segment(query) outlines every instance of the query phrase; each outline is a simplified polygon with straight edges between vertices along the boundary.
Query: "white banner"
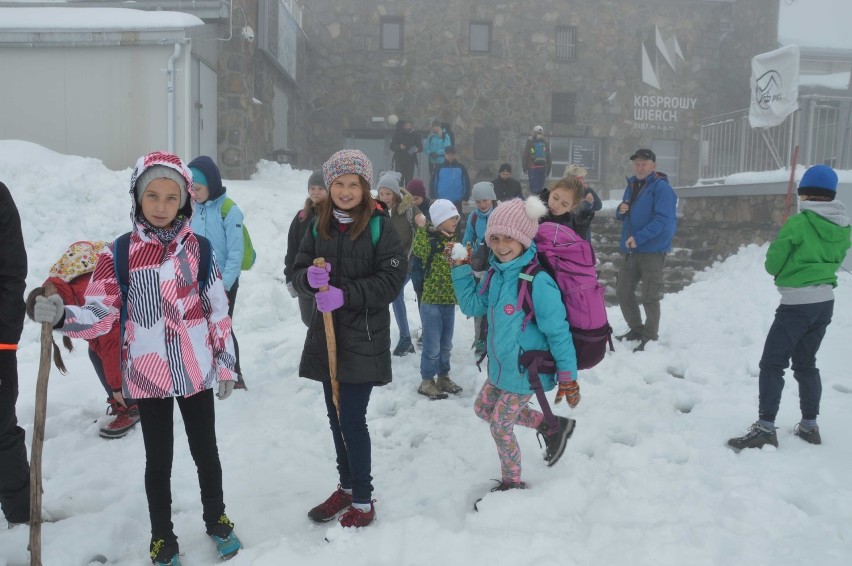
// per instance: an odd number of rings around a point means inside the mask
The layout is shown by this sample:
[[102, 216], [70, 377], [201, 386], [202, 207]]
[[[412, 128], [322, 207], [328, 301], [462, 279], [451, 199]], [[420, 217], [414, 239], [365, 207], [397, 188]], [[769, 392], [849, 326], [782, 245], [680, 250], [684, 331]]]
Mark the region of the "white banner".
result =
[[750, 78], [751, 100], [749, 115], [749, 122], [752, 128], [777, 126], [783, 122], [790, 114], [798, 109], [799, 49], [797, 45], [790, 45], [754, 57], [751, 62], [752, 73]]

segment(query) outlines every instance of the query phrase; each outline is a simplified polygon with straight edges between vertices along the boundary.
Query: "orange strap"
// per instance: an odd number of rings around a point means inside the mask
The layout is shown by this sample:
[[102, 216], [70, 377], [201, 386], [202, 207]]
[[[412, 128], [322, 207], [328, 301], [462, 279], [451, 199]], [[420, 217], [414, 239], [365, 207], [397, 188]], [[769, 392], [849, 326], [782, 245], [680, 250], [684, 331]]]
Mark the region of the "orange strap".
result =
[[4, 344], [0, 343], [0, 350], [17, 350], [19, 345], [15, 344]]

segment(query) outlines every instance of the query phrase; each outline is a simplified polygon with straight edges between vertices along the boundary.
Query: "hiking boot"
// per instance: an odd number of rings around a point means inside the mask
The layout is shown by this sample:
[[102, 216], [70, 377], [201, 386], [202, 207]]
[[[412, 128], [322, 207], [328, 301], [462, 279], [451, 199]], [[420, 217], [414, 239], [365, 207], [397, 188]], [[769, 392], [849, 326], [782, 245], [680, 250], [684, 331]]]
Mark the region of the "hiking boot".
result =
[[749, 432], [745, 435], [741, 437], [729, 439], [727, 445], [732, 448], [736, 453], [745, 448], [761, 448], [768, 444], [778, 447], [777, 436], [774, 428], [770, 429], [763, 426], [757, 421], [749, 427]]
[[129, 407], [125, 407], [116, 402], [111, 408], [116, 416], [110, 423], [99, 430], [99, 437], [109, 439], [115, 439], [124, 437], [140, 420], [138, 407], [135, 403]]
[[816, 425], [811, 428], [807, 428], [800, 423], [797, 423], [794, 428], [794, 435], [800, 438], [811, 444], [817, 445], [821, 445], [821, 438], [818, 425]]
[[308, 516], [312, 521], [319, 523], [327, 522], [335, 518], [337, 514], [351, 506], [352, 500], [352, 494], [344, 491], [339, 484], [337, 490], [324, 502], [309, 511]]
[[546, 421], [543, 421], [536, 430], [539, 437], [544, 440], [545, 453], [544, 458], [550, 468], [562, 457], [568, 440], [572, 435], [577, 421], [565, 417], [557, 416], [557, 426], [554, 432], [550, 431]]
[[[500, 480], [493, 480], [498, 482], [498, 485], [491, 489], [490, 492], [498, 492], [507, 491], [515, 489], [525, 489], [527, 485], [523, 482], [507, 482]], [[478, 498], [474, 503], [474, 510], [479, 512], [478, 506], [483, 498]]]
[[393, 351], [393, 355], [400, 357], [404, 356], [410, 353], [416, 353], [410, 337], [406, 338], [400, 338], [399, 342]]
[[177, 541], [167, 542], [162, 538], [157, 539], [152, 539], [149, 548], [149, 554], [154, 565], [159, 566], [180, 566], [179, 555], [179, 547]]
[[226, 560], [235, 556], [242, 547], [241, 542], [234, 532], [234, 525], [226, 515], [222, 514], [216, 523], [212, 526], [208, 526], [207, 533], [216, 545], [218, 554], [221, 559]]
[[455, 383], [447, 376], [438, 376], [436, 380], [436, 384], [438, 389], [444, 392], [451, 394], [457, 394], [463, 391], [463, 388]]
[[371, 501], [369, 511], [362, 511], [352, 506], [338, 519], [342, 527], [365, 527], [371, 524], [375, 519], [375, 514], [374, 501]]
[[438, 400], [445, 399], [448, 397], [447, 393], [441, 390], [438, 386], [435, 381], [431, 379], [422, 380], [417, 392], [422, 395], [426, 396], [432, 400]]
[[650, 340], [642, 339], [637, 347], [636, 347], [631, 351], [634, 353], [640, 352], [644, 351], [645, 346], [649, 341]]
[[642, 341], [642, 333], [638, 331], [630, 329], [627, 333], [616, 337], [618, 341]]
[[239, 389], [242, 390], [247, 390], [247, 387], [243, 377], [242, 374], [237, 374], [237, 379], [235, 384], [234, 387], [235, 390]]
[[485, 340], [476, 340], [472, 346], [474, 350], [475, 356], [480, 356], [485, 353], [486, 349]]

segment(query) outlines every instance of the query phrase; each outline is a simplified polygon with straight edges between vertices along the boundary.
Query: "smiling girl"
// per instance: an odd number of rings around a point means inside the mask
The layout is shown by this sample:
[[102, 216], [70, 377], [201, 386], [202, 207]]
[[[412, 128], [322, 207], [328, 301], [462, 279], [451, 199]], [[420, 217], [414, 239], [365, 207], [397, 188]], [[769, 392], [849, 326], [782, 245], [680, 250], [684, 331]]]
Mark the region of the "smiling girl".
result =
[[581, 179], [570, 175], [558, 180], [549, 190], [543, 191], [539, 197], [547, 206], [547, 214], [542, 220], [563, 225], [574, 230], [581, 238], [588, 239], [589, 228], [594, 217], [594, 212], [591, 207], [583, 206], [584, 202], [585, 187]]

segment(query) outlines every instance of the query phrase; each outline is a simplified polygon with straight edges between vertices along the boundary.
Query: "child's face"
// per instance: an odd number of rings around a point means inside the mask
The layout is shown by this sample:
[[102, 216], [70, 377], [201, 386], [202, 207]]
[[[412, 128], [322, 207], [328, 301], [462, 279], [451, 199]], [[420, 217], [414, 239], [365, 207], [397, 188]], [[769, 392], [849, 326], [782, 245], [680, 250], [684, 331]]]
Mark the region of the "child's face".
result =
[[193, 184], [194, 191], [195, 197], [196, 202], [201, 203], [206, 202], [209, 198], [209, 187], [205, 185], [199, 184]]
[[142, 196], [141, 203], [143, 216], [153, 226], [159, 228], [167, 228], [171, 226], [180, 208], [181, 188], [174, 180], [163, 178], [156, 178], [148, 184]]
[[389, 209], [393, 207], [394, 203], [394, 192], [387, 188], [383, 187], [378, 190], [378, 196], [379, 200], [386, 204]]
[[489, 211], [492, 207], [492, 201], [489, 199], [484, 199], [480, 200], [476, 200], [475, 203], [477, 207], [480, 211], [484, 213]]
[[312, 185], [308, 191], [310, 200], [315, 204], [316, 204], [326, 199], [328, 195], [328, 192], [325, 187], [317, 185]]
[[579, 201], [575, 200], [574, 193], [563, 188], [557, 188], [550, 191], [548, 202], [548, 208], [554, 216], [560, 216], [573, 210], [577, 205]]
[[518, 241], [508, 236], [504, 235], [492, 234], [489, 239], [490, 248], [499, 261], [504, 263], [512, 260], [523, 254], [525, 250], [524, 246]]
[[351, 173], [342, 175], [333, 181], [330, 188], [330, 195], [334, 205], [339, 209], [345, 211], [355, 209], [364, 199], [364, 188], [359, 175]]
[[455, 216], [446, 220], [437, 226], [437, 230], [438, 229], [448, 234], [452, 234], [455, 233], [459, 220], [459, 216]]
[[424, 203], [424, 197], [419, 196], [415, 195], [412, 195], [412, 199], [415, 204], [419, 206]]

